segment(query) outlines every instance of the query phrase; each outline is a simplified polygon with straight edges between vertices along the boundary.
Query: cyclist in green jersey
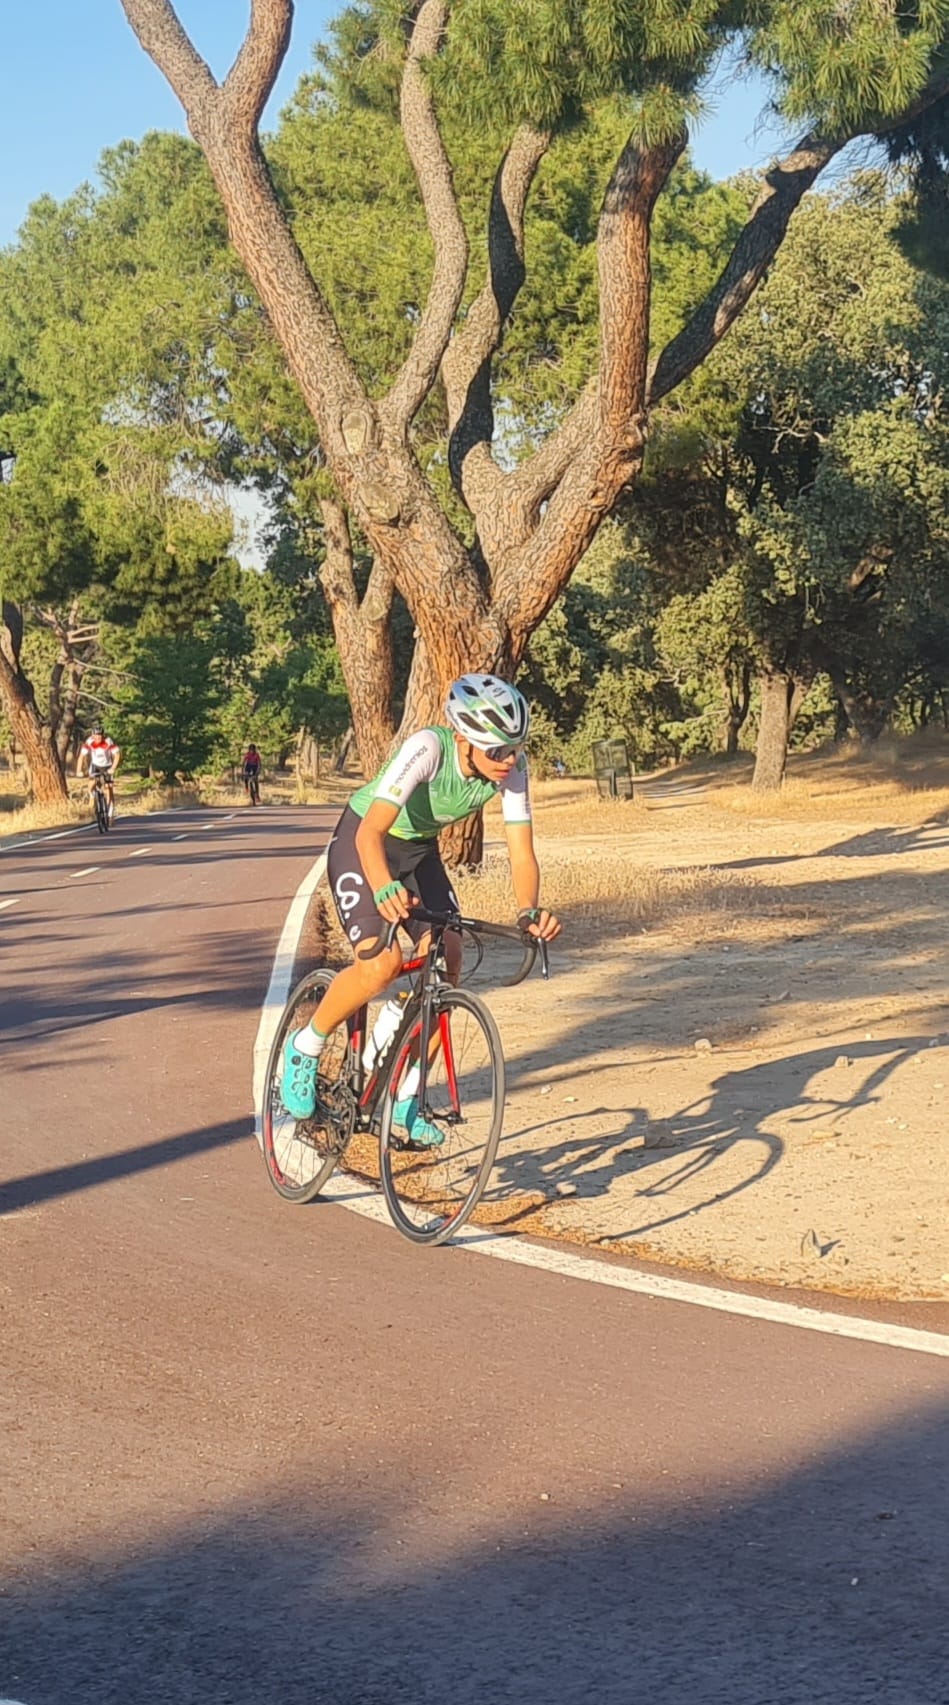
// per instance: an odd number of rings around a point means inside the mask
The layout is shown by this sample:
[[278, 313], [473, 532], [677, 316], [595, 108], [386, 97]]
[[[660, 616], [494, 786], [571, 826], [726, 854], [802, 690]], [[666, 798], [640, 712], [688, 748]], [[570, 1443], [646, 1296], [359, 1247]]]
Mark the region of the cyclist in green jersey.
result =
[[[452, 684], [446, 706], [447, 726], [427, 727], [410, 737], [372, 780], [352, 795], [328, 848], [327, 873], [340, 922], [354, 950], [355, 963], [336, 978], [306, 1027], [288, 1038], [284, 1053], [281, 1092], [287, 1111], [298, 1120], [315, 1114], [318, 1061], [328, 1035], [362, 1006], [379, 995], [401, 970], [403, 959], [399, 944], [369, 960], [361, 955], [376, 945], [385, 924], [399, 921], [422, 952], [428, 928], [412, 921], [412, 907], [420, 904], [434, 912], [457, 909], [457, 902], [439, 854], [437, 836], [443, 827], [473, 814], [499, 793], [519, 923], [548, 942], [560, 934], [561, 925], [552, 912], [539, 906], [540, 874], [534, 849], [525, 745], [530, 721], [529, 705], [517, 688], [492, 675], [468, 674]], [[396, 1105], [395, 1121], [415, 1143], [441, 1144], [442, 1132], [423, 1117], [413, 1096]], [[445, 933], [444, 942], [447, 978], [457, 984], [461, 969], [462, 943], [455, 933]]]

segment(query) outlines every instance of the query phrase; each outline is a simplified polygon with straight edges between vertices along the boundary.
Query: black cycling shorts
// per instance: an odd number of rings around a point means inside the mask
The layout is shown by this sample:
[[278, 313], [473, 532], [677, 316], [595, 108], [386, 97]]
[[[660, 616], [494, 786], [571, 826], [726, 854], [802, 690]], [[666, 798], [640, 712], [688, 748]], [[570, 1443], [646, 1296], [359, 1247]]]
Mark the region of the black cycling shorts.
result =
[[[377, 938], [388, 925], [377, 909], [355, 845], [355, 836], [362, 819], [347, 805], [327, 849], [327, 875], [340, 923], [354, 950], [362, 940]], [[406, 841], [387, 834], [384, 846], [391, 877], [397, 879], [431, 911], [457, 910], [458, 903], [434, 840]], [[408, 919], [404, 926], [413, 940], [417, 941], [427, 932], [428, 926]]]

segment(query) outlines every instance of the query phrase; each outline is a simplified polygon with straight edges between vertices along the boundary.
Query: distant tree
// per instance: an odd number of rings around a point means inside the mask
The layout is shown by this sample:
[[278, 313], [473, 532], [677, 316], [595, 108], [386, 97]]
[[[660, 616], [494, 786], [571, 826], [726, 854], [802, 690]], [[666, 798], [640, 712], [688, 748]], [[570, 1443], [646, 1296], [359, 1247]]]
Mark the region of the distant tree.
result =
[[215, 745], [218, 693], [212, 670], [214, 651], [212, 639], [193, 635], [143, 637], [134, 645], [129, 658], [129, 679], [117, 695], [117, 735], [129, 762], [171, 784], [178, 776], [189, 778], [206, 764]]
[[[93, 199], [84, 191], [60, 208], [46, 198], [31, 210], [16, 247], [0, 255], [0, 441], [3, 451], [0, 491], [0, 589], [4, 598], [0, 636], [0, 698], [30, 770], [34, 798], [49, 803], [66, 797], [63, 763], [97, 647], [102, 618], [133, 623], [146, 616], [157, 630], [188, 626], [208, 608], [211, 588], [228, 550], [233, 526], [230, 511], [187, 477], [182, 428], [175, 421], [170, 380], [160, 394], [117, 387], [116, 251], [93, 217]], [[48, 698], [44, 706], [24, 665], [24, 641], [31, 628], [45, 630], [56, 643], [46, 651]], [[178, 412], [187, 415], [191, 400], [178, 395]]]

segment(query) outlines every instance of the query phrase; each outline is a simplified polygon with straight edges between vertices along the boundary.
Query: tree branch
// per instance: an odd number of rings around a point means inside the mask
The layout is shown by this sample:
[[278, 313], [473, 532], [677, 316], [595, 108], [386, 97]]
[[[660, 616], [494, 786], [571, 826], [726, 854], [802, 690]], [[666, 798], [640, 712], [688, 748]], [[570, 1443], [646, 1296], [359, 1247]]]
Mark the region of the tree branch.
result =
[[646, 378], [651, 304], [650, 236], [653, 207], [687, 141], [684, 131], [668, 143], [643, 149], [630, 139], [620, 155], [606, 191], [599, 226], [597, 246], [600, 300], [600, 348], [599, 413], [608, 452], [640, 449], [643, 441]]
[[131, 27], [180, 98], [190, 130], [206, 156], [227, 214], [230, 239], [260, 297], [317, 426], [326, 455], [334, 457], [338, 475], [354, 487], [340, 421], [348, 410], [368, 407], [365, 391], [345, 348], [334, 318], [316, 285], [279, 204], [253, 125], [243, 126], [278, 58], [280, 42], [292, 16], [292, 0], [253, 0], [251, 29], [232, 70], [239, 112], [234, 113], [185, 34], [169, 0], [121, 0]]
[[[588, 386], [551, 443], [505, 484], [507, 505], [518, 498], [531, 524], [495, 574], [495, 594], [508, 618], [516, 647], [547, 613], [619, 495], [641, 467], [646, 438], [646, 385], [651, 299], [650, 236], [654, 204], [686, 143], [682, 132], [667, 142], [644, 148], [631, 138], [620, 154], [606, 191], [599, 223], [598, 248], [601, 328], [599, 376]], [[543, 501], [548, 507], [538, 520]]]
[[786, 158], [775, 163], [765, 174], [763, 185], [752, 212], [719, 279], [687, 325], [666, 346], [653, 367], [648, 388], [648, 400], [650, 407], [678, 386], [701, 363], [730, 328], [758, 286], [781, 245], [793, 212], [825, 167], [844, 146], [862, 135], [879, 138], [911, 121], [949, 93], [949, 71], [943, 70], [932, 78], [914, 102], [890, 121], [834, 139], [808, 134]]
[[218, 92], [218, 86], [207, 64], [196, 51], [181, 24], [170, 0], [121, 0], [127, 18], [142, 46], [165, 76], [187, 113], [196, 103], [208, 103]]
[[423, 0], [413, 29], [402, 78], [400, 106], [403, 135], [419, 187], [434, 251], [434, 266], [428, 298], [410, 352], [379, 410], [382, 424], [399, 437], [404, 435], [435, 381], [463, 295], [468, 265], [468, 242], [455, 195], [452, 167], [442, 140], [422, 61], [435, 57], [444, 34], [448, 10], [447, 0]]
[[250, 27], [244, 42], [223, 86], [223, 92], [229, 113], [241, 122], [248, 133], [256, 133], [265, 105], [271, 93], [290, 41], [293, 16], [293, 0], [252, 0]]
[[719, 279], [687, 325], [667, 345], [652, 368], [647, 398], [651, 406], [676, 387], [702, 362], [735, 321], [761, 281], [783, 241], [791, 216], [822, 170], [849, 139], [833, 141], [807, 135], [785, 159], [774, 164], [765, 175], [764, 185]]
[[551, 134], [524, 125], [515, 135], [496, 176], [492, 190], [488, 224], [488, 277], [441, 362], [449, 413], [449, 461], [454, 485], [474, 513], [487, 509], [503, 478], [491, 455], [494, 419], [490, 382], [492, 358], [500, 346], [506, 322], [524, 282], [524, 219], [527, 200], [537, 171], [551, 141]]

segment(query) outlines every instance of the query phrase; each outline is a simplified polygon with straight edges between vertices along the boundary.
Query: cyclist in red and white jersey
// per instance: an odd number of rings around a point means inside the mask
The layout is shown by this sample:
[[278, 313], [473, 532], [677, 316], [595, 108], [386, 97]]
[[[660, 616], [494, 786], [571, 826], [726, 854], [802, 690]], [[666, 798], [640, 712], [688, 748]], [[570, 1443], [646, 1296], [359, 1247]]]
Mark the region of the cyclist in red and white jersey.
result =
[[76, 771], [77, 776], [81, 777], [87, 763], [90, 786], [90, 800], [92, 796], [94, 780], [97, 775], [104, 779], [107, 789], [109, 816], [114, 818], [114, 778], [120, 766], [122, 755], [120, 747], [106, 734], [100, 722], [94, 722], [79, 752]]

